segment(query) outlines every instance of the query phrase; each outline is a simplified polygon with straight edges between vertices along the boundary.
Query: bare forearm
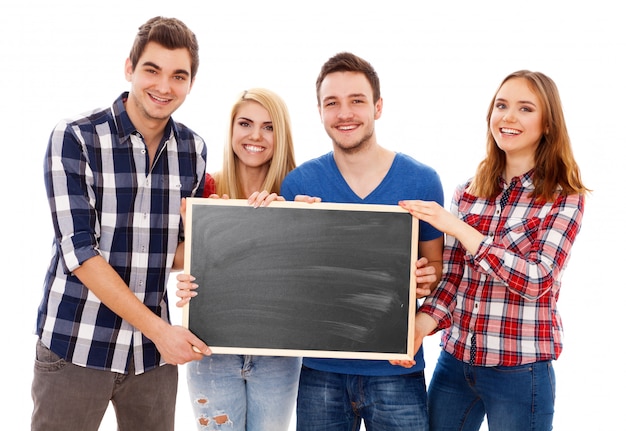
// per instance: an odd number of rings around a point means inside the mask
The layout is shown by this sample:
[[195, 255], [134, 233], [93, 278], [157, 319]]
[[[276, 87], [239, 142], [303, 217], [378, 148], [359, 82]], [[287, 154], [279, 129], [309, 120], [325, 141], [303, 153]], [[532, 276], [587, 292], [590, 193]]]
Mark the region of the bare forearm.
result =
[[184, 242], [179, 242], [179, 243], [176, 250], [173, 262], [172, 271], [180, 271], [184, 269]]
[[180, 326], [173, 326], [154, 313], [138, 299], [110, 265], [99, 255], [84, 262], [74, 273], [101, 301], [115, 313], [139, 330], [154, 343], [165, 362], [172, 364], [183, 364], [193, 360], [201, 359], [204, 354], [211, 354], [211, 350], [206, 344], [187, 329]]
[[149, 338], [157, 336], [164, 326], [170, 326], [147, 308], [132, 292], [115, 270], [100, 256], [96, 256], [82, 263], [82, 265], [73, 272], [81, 281], [89, 289], [109, 308], [115, 313], [138, 329]]
[[430, 224], [440, 231], [457, 238], [463, 245], [469, 253], [475, 254], [484, 238], [482, 234], [450, 212], [445, 210], [437, 202], [413, 200], [415, 201], [400, 201], [399, 205], [410, 212], [413, 216]]
[[421, 339], [431, 334], [437, 327], [437, 322], [430, 316], [422, 312], [417, 312], [415, 319], [415, 323], [416, 337], [419, 337]]
[[459, 219], [456, 219], [459, 221], [453, 227], [448, 233], [458, 239], [464, 247], [470, 254], [474, 255], [476, 254], [481, 243], [484, 239], [484, 235], [471, 226]]

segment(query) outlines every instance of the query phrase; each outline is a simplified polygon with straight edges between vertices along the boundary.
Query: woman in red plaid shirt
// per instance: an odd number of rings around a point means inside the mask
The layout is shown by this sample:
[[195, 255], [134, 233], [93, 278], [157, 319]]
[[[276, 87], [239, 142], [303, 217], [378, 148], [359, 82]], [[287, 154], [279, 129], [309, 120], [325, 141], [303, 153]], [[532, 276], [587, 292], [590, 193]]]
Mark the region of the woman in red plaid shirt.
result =
[[[479, 430], [486, 414], [490, 430], [512, 431], [551, 430], [554, 411], [555, 379], [552, 361], [558, 358], [562, 350], [562, 326], [557, 307], [562, 275], [572, 246], [581, 226], [585, 195], [589, 190], [583, 185], [570, 143], [557, 87], [551, 79], [542, 73], [522, 70], [511, 74], [504, 79], [493, 98], [487, 115], [488, 133], [486, 157], [479, 165], [474, 177], [456, 189], [449, 212], [434, 202], [406, 201], [400, 204], [414, 216], [446, 233], [442, 282], [423, 303], [416, 318], [416, 350], [426, 335], [442, 330], [442, 351], [429, 385], [429, 409], [431, 430]], [[411, 365], [402, 361], [394, 361], [398, 365]]]

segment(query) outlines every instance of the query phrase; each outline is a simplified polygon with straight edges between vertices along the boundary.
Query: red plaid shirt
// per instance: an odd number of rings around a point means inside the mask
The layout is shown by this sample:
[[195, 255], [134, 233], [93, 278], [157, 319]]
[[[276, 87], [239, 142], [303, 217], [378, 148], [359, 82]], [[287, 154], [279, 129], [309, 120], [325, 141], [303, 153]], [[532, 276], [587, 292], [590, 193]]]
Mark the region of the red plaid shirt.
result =
[[461, 361], [470, 362], [471, 337], [475, 335], [476, 347], [475, 366], [513, 366], [544, 360], [557, 359], [562, 350], [562, 324], [557, 307], [562, 275], [568, 261], [571, 248], [580, 229], [584, 208], [584, 196], [577, 194], [558, 197], [555, 202], [541, 203], [529, 196], [534, 189], [531, 172], [513, 179], [508, 202], [501, 208], [502, 193], [494, 199], [478, 198], [466, 192], [466, 184], [456, 188], [450, 211], [485, 235], [477, 253], [472, 257], [453, 236], [446, 236], [442, 281], [432, 295], [425, 299], [419, 310], [431, 316], [438, 322], [438, 329], [443, 329], [442, 338], [443, 349]]

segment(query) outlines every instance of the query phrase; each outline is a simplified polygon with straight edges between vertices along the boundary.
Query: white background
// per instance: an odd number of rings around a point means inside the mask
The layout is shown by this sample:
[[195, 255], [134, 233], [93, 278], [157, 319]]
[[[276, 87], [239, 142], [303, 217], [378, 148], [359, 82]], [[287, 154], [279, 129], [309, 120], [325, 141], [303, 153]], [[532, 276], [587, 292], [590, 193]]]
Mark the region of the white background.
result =
[[[383, 115], [377, 123], [377, 138], [383, 146], [409, 154], [437, 169], [443, 181], [447, 206], [454, 186], [471, 176], [484, 153], [487, 105], [504, 75], [519, 69], [540, 70], [554, 79], [559, 87], [574, 148], [586, 185], [595, 191], [588, 199], [583, 226], [563, 280], [560, 305], [566, 331], [564, 352], [555, 365], [557, 376], [556, 430], [622, 430], [624, 371], [622, 314], [624, 281], [618, 245], [624, 244], [624, 201], [617, 188], [624, 169], [625, 69], [626, 33], [618, 3], [607, 0], [587, 2], [528, 1], [524, 2], [480, 1], [413, 2], [360, 0], [352, 2], [329, 1], [293, 2], [275, 0], [220, 2], [110, 0], [106, 2], [28, 0], [1, 4], [0, 49], [0, 84], [3, 155], [1, 160], [3, 255], [1, 270], [4, 294], [0, 324], [3, 339], [1, 365], [5, 380], [0, 416], [14, 430], [28, 430], [31, 410], [30, 388], [35, 339], [32, 333], [52, 236], [42, 176], [43, 157], [48, 135], [59, 119], [108, 104], [129, 87], [122, 70], [138, 26], [154, 15], [175, 16], [186, 22], [199, 38], [201, 62], [195, 87], [175, 118], [193, 128], [208, 142], [210, 171], [219, 168], [230, 106], [239, 91], [254, 86], [266, 86], [284, 97], [292, 115], [298, 164], [332, 149], [316, 111], [315, 80], [322, 63], [339, 51], [348, 50], [370, 61], [380, 74], [384, 102]], [[176, 429], [189, 430], [193, 427], [182, 366]], [[426, 341], [427, 377], [432, 372], [438, 352], [436, 336]], [[108, 415], [101, 429], [115, 430], [113, 418]], [[172, 312], [173, 323], [181, 323], [179, 309]]]

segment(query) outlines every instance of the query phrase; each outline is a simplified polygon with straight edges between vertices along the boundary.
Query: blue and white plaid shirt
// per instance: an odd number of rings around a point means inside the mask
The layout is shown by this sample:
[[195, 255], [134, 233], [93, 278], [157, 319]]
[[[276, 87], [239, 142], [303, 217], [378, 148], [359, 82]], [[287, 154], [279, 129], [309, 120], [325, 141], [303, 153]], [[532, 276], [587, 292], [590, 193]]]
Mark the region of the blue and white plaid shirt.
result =
[[166, 287], [176, 248], [182, 237], [180, 202], [183, 197], [202, 196], [206, 164], [206, 147], [202, 138], [183, 125], [170, 119], [152, 165], [143, 139], [130, 120], [123, 104], [129, 93], [123, 93], [110, 108], [97, 110], [59, 123], [51, 134], [45, 160], [45, 182], [55, 234], [52, 259], [45, 280], [43, 298], [38, 311], [37, 332], [43, 343], [60, 356], [76, 365], [122, 373], [127, 371], [129, 356], [132, 351], [136, 373], [140, 374], [163, 364], [154, 343], [108, 308], [71, 273], [88, 259], [97, 255], [103, 256], [147, 307], [164, 320], [169, 321]]

